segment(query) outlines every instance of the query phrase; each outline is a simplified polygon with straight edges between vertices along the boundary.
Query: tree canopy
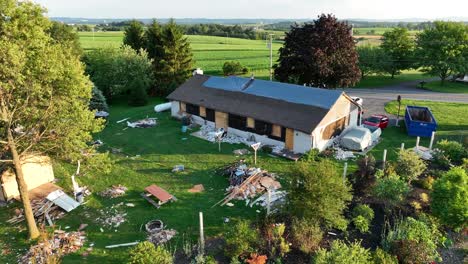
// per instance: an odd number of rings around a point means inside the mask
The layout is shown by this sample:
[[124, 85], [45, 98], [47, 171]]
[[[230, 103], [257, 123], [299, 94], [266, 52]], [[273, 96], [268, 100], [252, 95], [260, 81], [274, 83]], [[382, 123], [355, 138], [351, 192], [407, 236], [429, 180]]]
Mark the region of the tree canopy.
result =
[[83, 51], [80, 43], [78, 34], [74, 31], [73, 27], [60, 22], [52, 21], [50, 27], [48, 31], [53, 40], [54, 40], [58, 43], [69, 46], [76, 55], [80, 55], [81, 56]]
[[143, 24], [140, 22], [136, 20], [132, 20], [129, 25], [125, 28], [123, 41], [124, 45], [128, 45], [129, 46], [135, 50], [138, 51], [143, 48], [144, 48], [144, 31]]
[[386, 53], [390, 59], [388, 67], [386, 67], [386, 71], [394, 78], [394, 76], [400, 74], [402, 70], [410, 69], [414, 66], [413, 59], [413, 53], [415, 48], [415, 44], [409, 33], [408, 29], [398, 27], [384, 33], [383, 35], [381, 47]]
[[358, 56], [353, 38], [350, 33], [351, 27], [344, 22], [339, 22], [333, 15], [322, 15], [312, 23], [307, 23], [302, 26], [294, 25], [290, 32], [286, 33], [284, 44], [280, 49], [278, 63], [275, 67], [275, 78], [280, 81], [302, 84], [308, 84], [314, 86], [327, 88], [344, 87], [354, 86], [360, 79], [361, 74], [358, 65]]

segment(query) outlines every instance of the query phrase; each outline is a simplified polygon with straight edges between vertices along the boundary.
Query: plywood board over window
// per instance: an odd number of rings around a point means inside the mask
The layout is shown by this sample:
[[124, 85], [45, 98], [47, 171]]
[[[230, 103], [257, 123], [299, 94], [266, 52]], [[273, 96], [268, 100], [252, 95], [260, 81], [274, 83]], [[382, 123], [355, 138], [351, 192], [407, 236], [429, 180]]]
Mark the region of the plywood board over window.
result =
[[294, 130], [287, 128], [286, 131], [285, 144], [285, 148], [288, 150], [292, 151], [294, 148]]
[[247, 127], [250, 128], [255, 128], [255, 120], [252, 118], [248, 117], [247, 120]]
[[272, 131], [271, 135], [276, 137], [280, 137], [282, 136], [281, 133], [281, 126], [277, 125], [273, 125], [272, 127]]
[[184, 102], [180, 102], [180, 111], [184, 113], [185, 111], [186, 113], [186, 104]]
[[228, 114], [223, 112], [216, 111], [215, 114], [215, 122], [216, 128], [220, 128], [222, 127], [227, 130], [228, 126]]
[[200, 106], [199, 113], [201, 117], [206, 117], [206, 108], [202, 106]]

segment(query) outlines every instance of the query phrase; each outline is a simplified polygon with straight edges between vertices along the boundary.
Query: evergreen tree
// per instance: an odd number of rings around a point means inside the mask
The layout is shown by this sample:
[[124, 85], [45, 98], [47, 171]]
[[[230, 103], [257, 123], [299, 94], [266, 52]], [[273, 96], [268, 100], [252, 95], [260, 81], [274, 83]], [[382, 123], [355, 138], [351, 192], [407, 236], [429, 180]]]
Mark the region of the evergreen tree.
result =
[[148, 96], [147, 91], [149, 84], [141, 79], [135, 79], [131, 81], [129, 85], [130, 89], [129, 105], [134, 106], [143, 106], [147, 104], [148, 102]]
[[[162, 70], [161, 61], [163, 57], [164, 53], [164, 48], [162, 38], [162, 32], [163, 28], [155, 19], [148, 27], [145, 32], [145, 48], [148, 54], [149, 59], [152, 59], [152, 64], [153, 72], [156, 73], [160, 72]], [[156, 81], [151, 84], [150, 93], [153, 95], [159, 93], [157, 91], [160, 86], [159, 82]]]
[[302, 85], [304, 83], [319, 87], [345, 87], [352, 86], [360, 80], [360, 71], [358, 65], [358, 55], [355, 48], [354, 40], [350, 33], [351, 27], [343, 22], [339, 22], [333, 15], [322, 15], [312, 23], [307, 23], [302, 26], [296, 25], [292, 26], [291, 31], [286, 34], [284, 45], [280, 50], [279, 63], [275, 67], [275, 77], [278, 81], [297, 83]]
[[144, 48], [144, 31], [142, 23], [138, 21], [134, 20], [132, 20], [127, 28], [125, 29], [123, 42], [124, 44], [129, 46], [133, 49], [137, 51], [138, 51], [143, 48]]

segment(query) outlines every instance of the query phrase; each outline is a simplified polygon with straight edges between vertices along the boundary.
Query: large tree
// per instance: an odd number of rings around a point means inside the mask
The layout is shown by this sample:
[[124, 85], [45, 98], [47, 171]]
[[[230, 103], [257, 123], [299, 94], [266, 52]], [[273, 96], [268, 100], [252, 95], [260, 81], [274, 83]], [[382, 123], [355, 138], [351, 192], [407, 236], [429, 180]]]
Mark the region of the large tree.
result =
[[358, 46], [357, 51], [359, 55], [359, 67], [361, 71], [361, 78], [364, 78], [369, 75], [374, 74], [380, 74], [385, 72], [389, 65], [389, 60], [390, 60], [386, 54], [381, 47], [368, 45]]
[[280, 47], [278, 65], [275, 65], [275, 78], [280, 81], [302, 84], [308, 84], [314, 86], [331, 88], [352, 86], [359, 81], [361, 74], [358, 65], [358, 55], [355, 48], [355, 44], [351, 32], [351, 27], [344, 22], [339, 22], [333, 15], [322, 15], [312, 23], [306, 23], [304, 26], [294, 25], [286, 35], [284, 44], [281, 49]]
[[460, 73], [464, 74], [468, 72], [468, 25], [463, 23], [438, 21], [434, 23], [435, 27], [425, 30], [417, 36], [417, 52], [421, 67], [423, 67], [423, 70], [432, 75], [440, 76], [442, 84], [450, 75]]
[[400, 74], [402, 70], [411, 69], [414, 65], [413, 56], [415, 45], [414, 41], [409, 34], [408, 29], [404, 28], [397, 27], [390, 31], [385, 32], [383, 35], [381, 47], [385, 51], [387, 55], [390, 60], [386, 71], [390, 74], [393, 79], [395, 75]]
[[[162, 69], [161, 60], [164, 55], [164, 46], [162, 38], [163, 28], [156, 20], [153, 20], [151, 24], [147, 28], [144, 35], [145, 43], [145, 48], [148, 54], [148, 57], [152, 60], [153, 68], [153, 73], [159, 73]], [[160, 84], [161, 83], [155, 82], [151, 84], [150, 93], [153, 95], [157, 94]]]
[[61, 44], [70, 46], [76, 55], [80, 55], [81, 56], [83, 51], [81, 47], [79, 38], [78, 34], [74, 31], [73, 27], [60, 22], [54, 21], [52, 21], [52, 23], [48, 31], [50, 35], [57, 43], [61, 43]]
[[124, 45], [128, 45], [137, 51], [145, 47], [144, 39], [144, 31], [143, 24], [140, 22], [136, 20], [132, 20], [129, 25], [129, 26], [125, 28], [123, 41]]
[[0, 161], [9, 165], [14, 169], [21, 199], [23, 204], [25, 216], [31, 238], [37, 238], [39, 234], [32, 211], [29, 198], [27, 184], [24, 179], [22, 167], [22, 161], [30, 155], [44, 154], [57, 156], [61, 158], [76, 160], [83, 158], [83, 153], [92, 154], [93, 150], [87, 143], [92, 139], [91, 133], [99, 131], [102, 127], [101, 121], [94, 119], [94, 113], [88, 110], [88, 104], [91, 97], [91, 83], [84, 73], [82, 64], [72, 48], [52, 39], [48, 33], [51, 25], [50, 21], [43, 15], [44, 10], [39, 6], [28, 1], [4, 0], [0, 2], [1, 17], [0, 22]]

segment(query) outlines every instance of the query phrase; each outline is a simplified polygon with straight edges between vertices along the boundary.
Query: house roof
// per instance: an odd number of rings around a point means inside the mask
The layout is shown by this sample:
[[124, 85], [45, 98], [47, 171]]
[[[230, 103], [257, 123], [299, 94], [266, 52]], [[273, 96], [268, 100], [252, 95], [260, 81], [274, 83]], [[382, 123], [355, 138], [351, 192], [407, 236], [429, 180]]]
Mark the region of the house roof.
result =
[[307, 133], [311, 133], [324, 117], [337, 100], [343, 93], [339, 91], [307, 87], [297, 85], [238, 77], [215, 77], [204, 75], [195, 75], [170, 94], [167, 98], [170, 100], [180, 101], [202, 106], [224, 112], [252, 118], [266, 122], [301, 131]]

